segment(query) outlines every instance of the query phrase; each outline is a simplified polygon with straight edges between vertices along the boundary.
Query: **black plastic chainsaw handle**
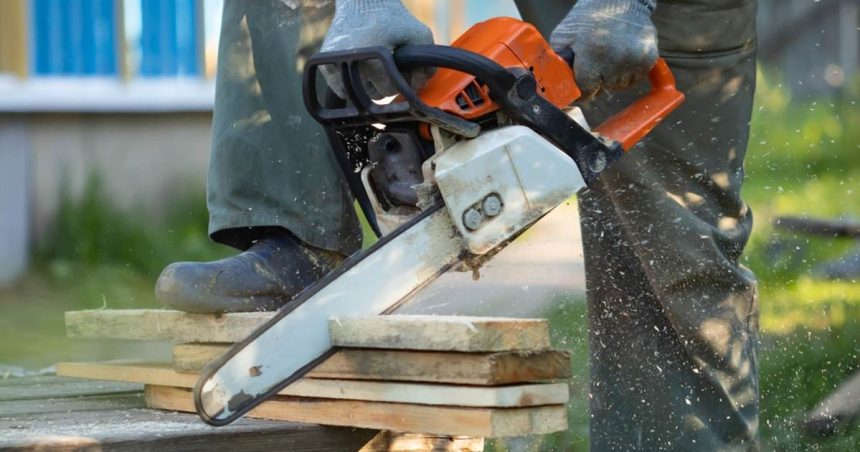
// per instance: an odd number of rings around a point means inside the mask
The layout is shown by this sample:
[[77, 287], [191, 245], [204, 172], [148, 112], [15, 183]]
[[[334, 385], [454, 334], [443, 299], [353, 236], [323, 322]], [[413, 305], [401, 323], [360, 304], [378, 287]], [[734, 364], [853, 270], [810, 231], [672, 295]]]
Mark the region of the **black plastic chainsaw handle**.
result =
[[[438, 45], [407, 45], [396, 49], [393, 53], [384, 47], [374, 47], [319, 53], [307, 61], [303, 83], [304, 101], [309, 113], [321, 123], [338, 128], [375, 123], [387, 123], [417, 119], [434, 123], [447, 130], [470, 138], [478, 135], [480, 127], [472, 122], [424, 104], [415, 91], [403, 77], [400, 71], [422, 67], [448, 68], [474, 76], [482, 84], [487, 86], [491, 97], [498, 101], [504, 99], [517, 82], [517, 78], [511, 71], [485, 56], [460, 48]], [[399, 100], [384, 105], [375, 103], [364, 89], [358, 65], [370, 61], [378, 61], [401, 96]], [[319, 67], [326, 65], [338, 66], [349, 101], [347, 105], [335, 108], [324, 106], [318, 97], [316, 86]], [[572, 60], [572, 51], [568, 59]]]
[[[498, 102], [506, 96], [517, 82], [517, 76], [507, 68], [484, 56], [461, 48], [436, 45], [410, 45], [397, 48], [393, 54], [396, 65], [400, 70], [421, 67], [437, 67], [455, 70], [475, 76], [479, 83], [487, 86], [491, 97]], [[572, 67], [574, 60], [573, 49], [567, 48], [556, 53], [560, 57]]]
[[516, 77], [506, 68], [487, 57], [461, 48], [433, 45], [410, 45], [397, 48], [393, 54], [398, 69], [410, 69], [420, 67], [438, 67], [451, 69], [472, 75], [481, 83], [488, 87], [491, 96], [503, 97], [516, 83]]
[[[477, 136], [480, 131], [480, 125], [457, 116], [426, 105], [403, 77], [391, 51], [383, 46], [319, 53], [308, 60], [304, 73], [303, 86], [304, 103], [309, 113], [320, 123], [336, 128], [417, 120], [430, 122], [454, 133], [470, 138]], [[365, 90], [359, 69], [359, 63], [377, 61], [397, 89], [400, 98], [387, 104], [376, 104]], [[318, 73], [320, 66], [330, 65], [338, 67], [349, 102], [339, 107], [324, 106], [320, 101], [317, 89]], [[425, 66], [434, 66], [432, 56], [426, 56], [425, 52], [434, 55], [445, 53], [446, 46], [419, 46], [427, 47], [417, 54], [413, 53], [410, 67]], [[481, 66], [473, 69], [490, 69], [487, 63], [496, 64], [490, 60], [470, 52], [461, 51], [460, 57], [469, 59], [460, 62], [461, 67], [470, 71], [477, 57], [484, 59]], [[497, 74], [507, 72], [502, 66], [491, 68]], [[400, 51], [414, 46], [404, 46]]]

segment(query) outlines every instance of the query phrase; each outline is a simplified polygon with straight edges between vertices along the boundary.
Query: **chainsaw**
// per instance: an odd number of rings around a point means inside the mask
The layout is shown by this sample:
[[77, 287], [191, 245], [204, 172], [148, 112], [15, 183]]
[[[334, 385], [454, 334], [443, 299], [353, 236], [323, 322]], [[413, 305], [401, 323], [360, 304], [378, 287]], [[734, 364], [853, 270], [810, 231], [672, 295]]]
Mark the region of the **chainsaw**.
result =
[[[393, 52], [385, 48], [366, 48], [316, 54], [305, 63], [303, 94], [308, 112], [323, 125], [346, 180], [378, 240], [372, 246], [349, 257], [344, 263], [286, 304], [272, 318], [203, 371], [193, 391], [196, 410], [204, 421], [215, 426], [227, 425], [294, 382], [335, 353], [328, 332], [328, 318], [335, 316], [391, 314], [431, 281], [449, 270], [475, 269], [554, 208], [590, 184], [684, 100], [667, 65], [661, 58], [649, 72], [650, 92], [592, 130], [577, 107], [570, 107], [581, 95], [574, 81], [572, 52], [556, 54], [534, 26], [512, 18], [495, 18], [473, 26], [450, 46], [429, 45], [402, 46]], [[380, 66], [400, 93], [392, 99], [380, 100], [369, 97], [358, 68], [370, 64]], [[419, 67], [436, 67], [436, 73], [419, 93], [412, 89], [400, 72]], [[326, 65], [340, 72], [348, 99], [342, 100], [326, 89], [319, 72]]]

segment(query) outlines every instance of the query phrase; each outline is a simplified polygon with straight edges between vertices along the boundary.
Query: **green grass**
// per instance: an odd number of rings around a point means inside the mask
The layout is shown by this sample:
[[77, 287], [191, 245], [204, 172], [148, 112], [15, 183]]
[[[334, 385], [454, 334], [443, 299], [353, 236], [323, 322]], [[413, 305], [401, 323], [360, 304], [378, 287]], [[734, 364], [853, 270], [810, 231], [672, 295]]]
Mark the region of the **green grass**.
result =
[[772, 450], [798, 451], [815, 450], [855, 450], [860, 443], [860, 430], [855, 426], [828, 438], [806, 435], [795, 426], [799, 415], [811, 408], [860, 367], [860, 307], [855, 306], [849, 309], [847, 321], [839, 325], [820, 329], [816, 328], [799, 327], [788, 334], [765, 334], [760, 355], [761, 393], [761, 434], [765, 445]]
[[99, 343], [66, 340], [62, 313], [68, 310], [110, 308], [136, 308], [159, 307], [153, 296], [154, 280], [165, 265], [176, 260], [210, 260], [228, 255], [230, 250], [209, 241], [206, 232], [208, 218], [204, 196], [199, 189], [180, 191], [162, 219], [148, 219], [131, 210], [118, 208], [105, 193], [97, 176], [93, 175], [79, 198], [74, 200], [66, 196], [61, 198], [57, 219], [36, 251], [31, 271], [12, 287], [0, 288], [0, 328], [8, 340], [0, 341], [0, 364], [36, 369], [64, 360], [88, 360], [121, 357], [123, 351], [140, 349], [140, 344], [121, 343]]
[[227, 256], [227, 249], [216, 245], [209, 241], [206, 232], [208, 220], [205, 197], [199, 189], [182, 190], [171, 200], [163, 218], [149, 219], [131, 209], [121, 209], [115, 205], [102, 188], [100, 177], [95, 173], [89, 178], [81, 196], [73, 200], [68, 194], [61, 197], [57, 215], [46, 237], [40, 244], [36, 253], [37, 269], [50, 271], [51, 276], [62, 279], [73, 275], [73, 268], [84, 269], [109, 266], [124, 267], [146, 277], [156, 277], [166, 264], [176, 259], [197, 260], [209, 260]]

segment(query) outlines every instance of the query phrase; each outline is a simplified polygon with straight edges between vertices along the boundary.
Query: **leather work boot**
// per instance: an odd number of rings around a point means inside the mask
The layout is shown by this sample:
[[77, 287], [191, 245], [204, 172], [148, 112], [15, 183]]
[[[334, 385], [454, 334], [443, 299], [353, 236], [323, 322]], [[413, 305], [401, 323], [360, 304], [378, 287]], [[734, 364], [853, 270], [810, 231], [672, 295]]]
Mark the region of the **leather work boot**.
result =
[[235, 256], [211, 262], [179, 262], [168, 265], [157, 279], [155, 291], [156, 298], [166, 306], [187, 312], [202, 313], [241, 312], [276, 310], [305, 288], [315, 282], [341, 262], [344, 258], [338, 253], [310, 247], [284, 230], [280, 233], [270, 234], [254, 242], [249, 249]]

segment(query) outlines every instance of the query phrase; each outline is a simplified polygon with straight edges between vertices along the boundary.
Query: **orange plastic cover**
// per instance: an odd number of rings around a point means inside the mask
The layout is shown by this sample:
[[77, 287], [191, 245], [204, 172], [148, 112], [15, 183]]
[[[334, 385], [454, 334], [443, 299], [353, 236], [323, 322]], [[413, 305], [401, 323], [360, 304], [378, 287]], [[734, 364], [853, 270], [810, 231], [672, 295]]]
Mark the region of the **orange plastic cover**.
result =
[[[488, 57], [506, 68], [521, 67], [532, 71], [537, 82], [539, 92], [548, 100], [560, 108], [566, 107], [579, 97], [581, 93], [575, 83], [572, 70], [566, 61], [556, 54], [534, 26], [513, 18], [499, 17], [475, 24], [451, 45]], [[420, 98], [428, 105], [467, 119], [479, 118], [500, 108], [490, 100], [484, 87], [477, 84], [474, 76], [441, 67], [420, 94]]]

